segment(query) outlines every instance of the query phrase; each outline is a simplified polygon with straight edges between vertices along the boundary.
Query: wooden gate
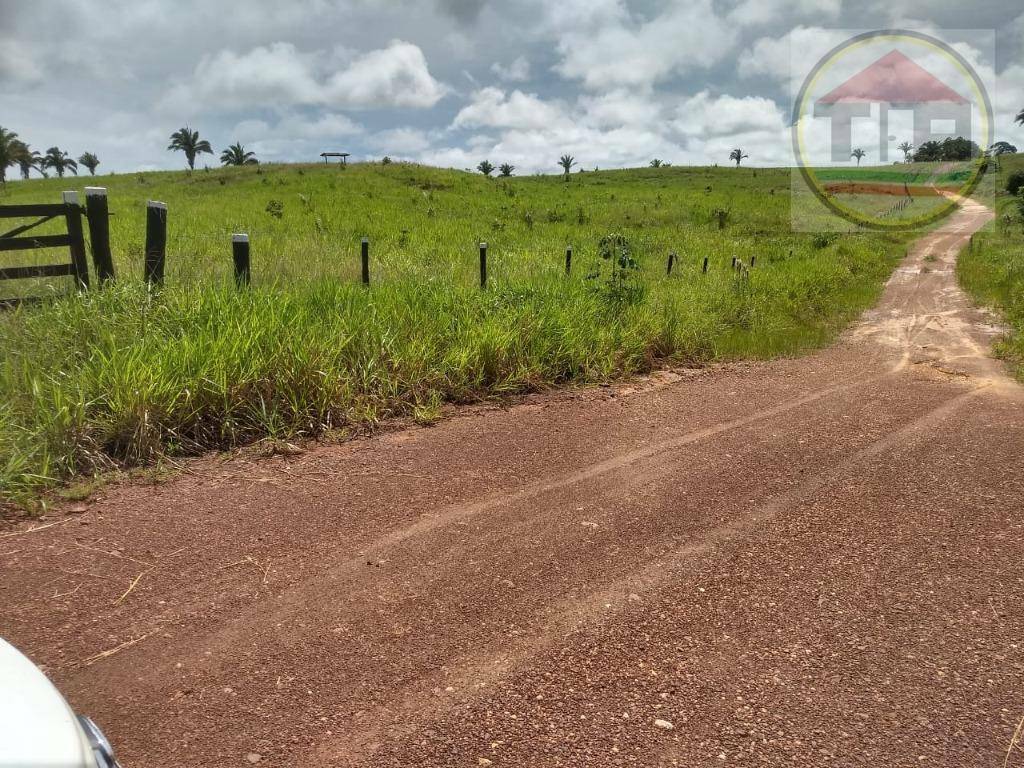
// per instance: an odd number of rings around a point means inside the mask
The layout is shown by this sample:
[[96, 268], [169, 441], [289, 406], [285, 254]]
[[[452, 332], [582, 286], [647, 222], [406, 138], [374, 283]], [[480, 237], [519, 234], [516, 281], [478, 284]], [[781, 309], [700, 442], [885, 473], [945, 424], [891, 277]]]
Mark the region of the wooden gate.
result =
[[[0, 252], [58, 248], [66, 248], [71, 261], [39, 265], [0, 268], [0, 281], [32, 278], [69, 276], [73, 278], [75, 286], [80, 290], [89, 287], [89, 276], [85, 250], [82, 220], [82, 211], [78, 203], [77, 193], [65, 193], [63, 202], [54, 204], [0, 205], [0, 220], [22, 218], [38, 218], [34, 222], [16, 227], [0, 235]], [[55, 219], [64, 219], [66, 232], [62, 234], [24, 235], [40, 225]], [[0, 307], [9, 306], [20, 303], [21, 299], [0, 299]]]

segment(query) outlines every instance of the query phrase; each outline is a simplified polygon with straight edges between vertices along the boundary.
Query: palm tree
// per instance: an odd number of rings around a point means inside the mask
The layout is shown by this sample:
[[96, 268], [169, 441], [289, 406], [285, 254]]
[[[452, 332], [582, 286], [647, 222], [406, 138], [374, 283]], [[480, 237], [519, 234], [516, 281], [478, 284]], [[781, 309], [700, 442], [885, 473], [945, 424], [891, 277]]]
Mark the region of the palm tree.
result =
[[243, 145], [239, 142], [229, 146], [221, 153], [220, 160], [224, 166], [234, 166], [255, 165], [259, 162], [252, 151], [246, 151]]
[[78, 162], [89, 170], [91, 176], [94, 176], [96, 169], [100, 163], [98, 157], [93, 153], [89, 152], [85, 152], [78, 158]]
[[1015, 119], [1015, 122], [1019, 123], [1024, 126], [1024, 109], [1022, 109], [1017, 115]]
[[499, 175], [503, 177], [510, 177], [515, 169], [515, 166], [508, 163], [502, 163], [499, 167]]
[[485, 159], [479, 163], [476, 169], [486, 176], [489, 177], [494, 170], [494, 166], [489, 161]]
[[6, 169], [17, 162], [21, 152], [20, 147], [25, 145], [17, 138], [17, 133], [8, 130], [0, 126], [0, 183], [6, 183]]
[[659, 168], [664, 164], [661, 160], [657, 158], [653, 158], [649, 163], [650, 167], [655, 168]]
[[858, 167], [860, 164], [861, 159], [868, 154], [860, 148], [855, 148], [851, 154], [851, 158], [856, 158]]
[[186, 125], [171, 135], [168, 151], [184, 151], [190, 171], [194, 169], [196, 156], [200, 153], [214, 153], [208, 141], [200, 139], [198, 131], [193, 131]]
[[729, 159], [735, 162], [738, 169], [742, 160], [750, 157], [739, 148], [735, 148], [730, 152]]
[[57, 172], [59, 178], [63, 178], [65, 172], [69, 170], [77, 176], [78, 163], [66, 153], [55, 146], [48, 149], [41, 161], [42, 166], [52, 168]]
[[572, 155], [566, 154], [559, 159], [558, 163], [563, 169], [566, 176], [571, 172], [571, 168], [577, 163]]
[[896, 147], [904, 153], [905, 158], [905, 162], [910, 163], [910, 154], [914, 147], [914, 145], [908, 141], [904, 141]]
[[17, 141], [16, 162], [24, 180], [28, 180], [32, 169], [40, 170], [41, 157], [38, 151], [32, 150], [25, 142]]

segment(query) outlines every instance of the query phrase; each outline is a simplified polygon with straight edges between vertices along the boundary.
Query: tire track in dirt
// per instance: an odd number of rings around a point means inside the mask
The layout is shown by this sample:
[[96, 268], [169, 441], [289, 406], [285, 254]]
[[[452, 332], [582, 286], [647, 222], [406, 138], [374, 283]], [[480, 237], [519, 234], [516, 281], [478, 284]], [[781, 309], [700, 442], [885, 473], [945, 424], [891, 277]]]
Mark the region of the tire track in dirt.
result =
[[397, 734], [410, 735], [430, 726], [431, 722], [447, 715], [450, 707], [434, 693], [444, 684], [466, 692], [457, 703], [464, 705], [474, 692], [485, 688], [529, 661], [584, 625], [615, 620], [632, 595], [642, 600], [647, 593], [655, 593], [669, 586], [685, 561], [708, 553], [716, 547], [743, 535], [820, 490], [824, 485], [851, 474], [867, 460], [892, 450], [904, 450], [912, 443], [923, 438], [932, 426], [948, 418], [951, 414], [984, 391], [986, 384], [955, 396], [905, 425], [855, 452], [840, 463], [801, 481], [799, 485], [762, 504], [744, 515], [703, 533], [698, 541], [688, 542], [630, 576], [605, 585], [582, 600], [563, 600], [552, 606], [546, 615], [544, 632], [518, 643], [494, 645], [449, 663], [443, 676], [435, 676], [403, 691], [389, 711], [389, 722], [362, 729], [354, 738], [347, 734], [343, 742], [319, 746], [306, 764], [356, 765], [370, 757], [366, 746], [382, 742], [385, 729], [394, 738]]
[[[372, 609], [379, 593], [388, 595], [388, 613], [420, 615], [435, 600], [448, 600], [459, 588], [459, 579], [463, 579], [462, 589], [482, 596], [487, 590], [487, 580], [467, 573], [465, 579], [448, 561], [465, 562], [479, 548], [500, 552], [506, 540], [528, 541], [537, 516], [558, 505], [553, 499], [544, 499], [535, 511], [511, 504], [502, 516], [487, 519], [485, 530], [467, 530], [464, 535], [439, 529], [445, 538], [420, 545], [403, 560], [397, 552], [383, 552], [389, 561], [384, 570], [397, 567], [397, 597], [391, 595], [392, 577], [367, 569], [366, 565], [340, 579], [328, 568], [314, 581], [276, 596], [272, 604], [254, 608], [235, 621], [227, 621], [225, 629], [208, 636], [200, 634], [184, 640], [184, 645], [195, 645], [194, 652], [185, 651], [182, 640], [176, 643], [175, 658], [185, 659], [209, 653], [212, 657], [203, 661], [200, 681], [174, 684], [180, 689], [192, 689], [205, 697], [217, 696], [221, 688], [231, 688], [248, 702], [262, 702], [271, 709], [277, 692], [273, 678], [265, 685], [253, 684], [260, 679], [260, 670], [238, 652], [251, 645], [260, 648], [260, 658], [276, 660], [274, 665], [287, 678], [294, 669], [308, 668], [318, 658], [330, 658], [333, 670], [349, 670], [348, 675], [328, 674], [319, 684], [324, 687], [330, 678], [330, 699], [346, 700], [346, 691], [358, 697], [360, 688], [373, 678], [357, 663], [362, 654], [379, 657], [376, 666], [383, 671], [394, 652], [394, 639], [388, 637], [388, 623]], [[140, 686], [137, 680], [152, 678], [154, 684], [142, 686], [154, 693], [159, 687], [156, 682], [169, 676], [158, 666], [141, 673], [131, 666], [120, 669], [114, 664], [108, 682], [127, 692]], [[644, 473], [628, 481], [604, 479], [601, 488], [589, 487], [583, 495], [615, 500], [631, 485], [645, 483]], [[421, 550], [426, 546], [444, 552], [445, 570], [432, 577], [430, 593], [425, 593], [417, 572], [432, 570]], [[544, 582], [530, 584], [528, 573], [524, 575], [510, 574], [519, 587], [522, 578], [529, 589], [527, 605], [538, 606], [569, 589], [551, 592]], [[382, 718], [400, 705], [404, 674], [401, 662], [394, 671], [387, 702], [374, 700]], [[355, 651], [341, 650], [328, 631], [323, 639], [315, 627], [333, 627], [341, 621]], [[435, 619], [448, 622], [457, 635], [466, 636], [474, 616], [460, 619], [449, 614], [449, 606]], [[652, 529], [621, 533], [622, 543], [635, 539], [638, 546], [658, 540]], [[551, 537], [567, 542], [573, 541], [573, 520], [556, 523]], [[593, 551], [594, 563], [606, 569], [610, 558], [617, 556], [611, 544], [602, 551]], [[457, 538], [470, 538], [478, 541], [465, 557], [452, 547]], [[557, 551], [545, 552], [542, 543], [546, 535], [531, 545], [538, 548], [541, 558], [557, 557]], [[313, 604], [322, 607], [316, 622], [302, 616]], [[619, 566], [626, 567], [635, 557], [619, 550]], [[800, 433], [810, 440], [816, 439], [814, 425], [808, 424]], [[542, 623], [522, 625], [527, 632], [546, 632]], [[500, 560], [488, 567], [505, 574], [508, 564]], [[327, 608], [330, 594], [344, 595], [338, 605]], [[178, 695], [172, 686], [157, 697], [158, 701]], [[361, 722], [351, 726], [353, 732], [362, 733], [368, 727]], [[214, 700], [224, 718], [227, 703]], [[545, 623], [551, 611], [545, 607], [541, 617]], [[605, 578], [595, 564], [594, 574], [597, 579]], [[315, 711], [307, 719], [316, 721], [322, 714]], [[884, 431], [889, 426], [882, 420], [876, 429]], [[838, 400], [835, 404], [836, 414], [845, 408]], [[820, 453], [811, 449], [811, 460], [818, 460]], [[144, 710], [152, 705], [141, 701], [136, 706]], [[758, 457], [750, 457], [751, 472]], [[709, 499], [710, 503], [721, 504], [728, 501]], [[750, 439], [739, 438], [740, 447]], [[684, 474], [678, 482], [689, 483]], [[368, 690], [361, 695], [370, 702]], [[416, 658], [420, 651], [414, 651], [409, 658]], [[154, 649], [153, 656], [165, 655]], [[689, 457], [677, 456], [680, 463]], [[742, 493], [739, 482], [735, 492]]]

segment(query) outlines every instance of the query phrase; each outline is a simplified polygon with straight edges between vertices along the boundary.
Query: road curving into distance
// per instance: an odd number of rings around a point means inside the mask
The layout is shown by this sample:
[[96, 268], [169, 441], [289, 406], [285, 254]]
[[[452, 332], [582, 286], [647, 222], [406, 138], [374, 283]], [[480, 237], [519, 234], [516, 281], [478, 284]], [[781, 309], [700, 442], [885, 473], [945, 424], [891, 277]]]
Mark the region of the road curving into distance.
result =
[[126, 766], [420, 766], [1001, 766], [1024, 706], [1024, 392], [987, 353], [998, 328], [955, 285], [955, 255], [992, 214], [966, 200], [959, 211], [916, 244], [888, 283], [881, 301], [830, 348], [804, 358], [663, 372], [626, 384], [532, 397], [510, 408], [466, 408], [431, 428], [412, 428], [272, 459], [202, 459], [168, 484], [114, 488], [91, 505], [0, 533], [0, 633], [43, 665], [78, 710], [92, 716], [111, 737]]

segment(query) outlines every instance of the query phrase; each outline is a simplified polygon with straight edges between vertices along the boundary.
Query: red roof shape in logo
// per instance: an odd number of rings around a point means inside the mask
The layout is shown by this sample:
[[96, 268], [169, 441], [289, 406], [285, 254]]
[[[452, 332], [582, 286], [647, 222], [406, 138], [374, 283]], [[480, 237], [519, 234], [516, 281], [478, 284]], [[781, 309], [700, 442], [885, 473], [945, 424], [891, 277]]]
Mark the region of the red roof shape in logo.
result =
[[932, 102], [951, 102], [963, 104], [968, 102], [961, 95], [933, 76], [898, 50], [894, 50], [816, 101], [825, 104], [860, 102], [915, 103]]

